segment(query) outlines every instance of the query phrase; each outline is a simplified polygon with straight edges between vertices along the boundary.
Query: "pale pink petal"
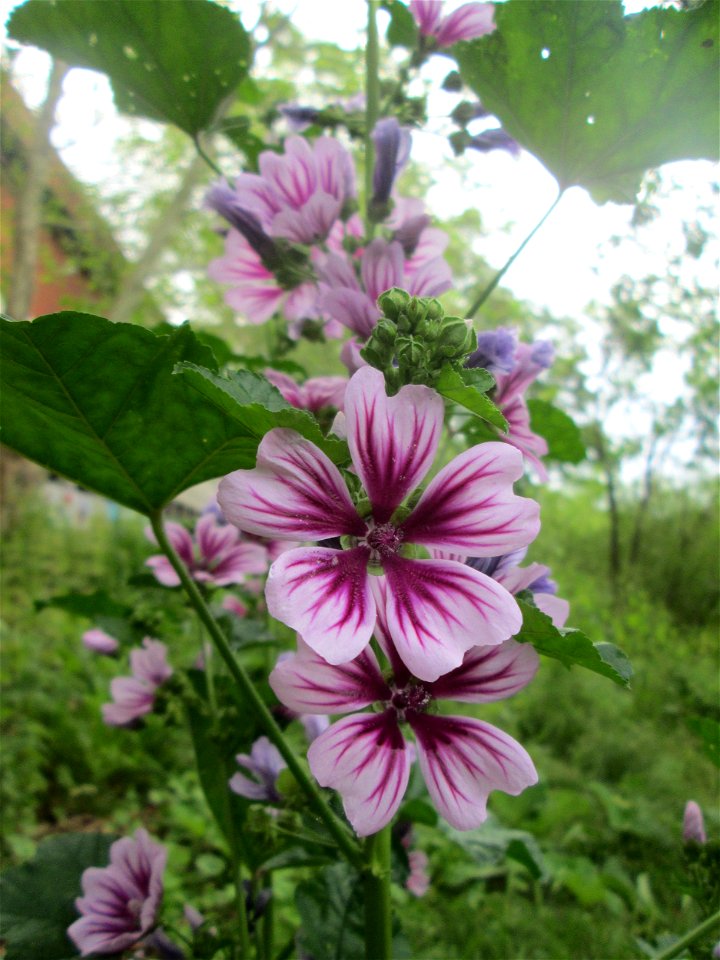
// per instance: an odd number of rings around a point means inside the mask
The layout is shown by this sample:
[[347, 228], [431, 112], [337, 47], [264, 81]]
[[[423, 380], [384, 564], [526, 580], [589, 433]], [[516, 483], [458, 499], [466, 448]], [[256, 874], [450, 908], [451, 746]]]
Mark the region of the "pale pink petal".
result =
[[539, 505], [531, 499], [514, 496], [511, 484], [523, 474], [522, 458], [512, 449], [502, 443], [488, 442], [473, 447], [456, 457], [440, 471], [426, 489], [416, 507], [400, 528], [405, 538], [410, 542], [454, 550], [477, 556], [495, 556], [532, 542], [539, 530]]
[[101, 709], [104, 722], [111, 726], [127, 726], [132, 724], [138, 719], [152, 711], [154, 703], [154, 688], [134, 677], [116, 677], [111, 682], [110, 687], [112, 702], [103, 704]]
[[[192, 568], [195, 562], [194, 553], [194, 546], [192, 538], [189, 532], [182, 525], [172, 522], [167, 522], [164, 526], [165, 533], [171, 545], [186, 567]], [[151, 528], [146, 526], [144, 532], [148, 540], [152, 543], [157, 544], [157, 540]]]
[[445, 405], [439, 394], [425, 386], [408, 385], [401, 388], [396, 396], [387, 398], [384, 377], [380, 371], [368, 366], [357, 371], [349, 382], [345, 396], [345, 407], [348, 441], [353, 463], [371, 500], [374, 518], [377, 523], [386, 523], [398, 505], [416, 487], [430, 467], [434, 458], [442, 429]]
[[547, 440], [533, 432], [530, 426], [530, 417], [526, 402], [522, 396], [516, 396], [509, 401], [500, 403], [500, 408], [508, 423], [509, 432], [502, 439], [519, 450], [534, 468], [542, 482], [546, 482], [548, 478], [547, 470], [539, 458], [548, 454]]
[[235, 179], [235, 191], [242, 207], [256, 215], [260, 221], [263, 228], [266, 232], [275, 214], [282, 208], [278, 197], [272, 186], [260, 175], [252, 173], [243, 173]]
[[278, 427], [267, 433], [259, 445], [256, 469], [235, 471], [221, 481], [218, 492], [218, 501], [226, 518], [244, 531], [265, 537], [301, 540], [319, 540], [346, 534], [361, 536], [366, 530], [353, 505], [339, 470], [322, 451], [295, 431]]
[[363, 292], [349, 288], [332, 288], [321, 283], [318, 299], [318, 306], [322, 313], [330, 320], [337, 321], [364, 339], [368, 339], [380, 317], [380, 312], [371, 299]]
[[414, 296], [436, 297], [450, 289], [453, 284], [452, 272], [446, 261], [440, 257], [423, 262], [417, 266], [413, 265], [408, 271], [406, 267], [403, 286]]
[[277, 619], [300, 632], [307, 644], [331, 664], [345, 663], [358, 655], [368, 645], [375, 623], [375, 602], [372, 596], [367, 568], [370, 551], [363, 546], [348, 550], [335, 550], [319, 547], [301, 548], [288, 551], [276, 560], [270, 569], [265, 594], [269, 612]]
[[443, 817], [457, 829], [468, 830], [479, 826], [487, 817], [486, 803], [489, 793], [496, 789], [515, 796], [538, 781], [537, 774], [531, 759], [522, 746], [496, 727], [473, 718], [414, 714], [407, 717], [416, 736], [419, 763], [432, 800]]
[[394, 241], [389, 243], [381, 238], [376, 238], [367, 247], [362, 257], [361, 271], [364, 287], [371, 301], [375, 302], [380, 294], [393, 287], [402, 286], [404, 257], [401, 245]]
[[393, 710], [381, 714], [362, 714], [344, 718], [333, 725], [313, 742], [308, 751], [308, 760], [312, 773], [321, 785], [336, 789], [342, 796], [345, 813], [359, 836], [374, 834], [388, 824], [398, 809], [406, 790], [410, 771], [411, 759]]
[[82, 633], [82, 641], [86, 648], [100, 654], [110, 656], [117, 652], [119, 645], [118, 640], [100, 629], [95, 628]]
[[165, 644], [146, 636], [142, 642], [142, 647], [133, 648], [130, 653], [130, 662], [132, 673], [135, 678], [152, 686], [159, 686], [171, 677], [173, 673], [172, 667], [167, 663], [167, 648]]
[[[526, 568], [515, 565], [522, 560], [526, 551], [522, 551], [522, 555], [515, 561], [500, 563], [491, 575], [514, 595], [526, 589], [537, 580], [548, 575], [550, 571], [549, 567], [536, 563], [531, 563]], [[502, 559], [507, 561], [507, 556]]]
[[281, 703], [299, 714], [339, 714], [357, 711], [377, 701], [390, 700], [391, 692], [382, 675], [372, 650], [368, 647], [355, 659], [347, 663], [336, 665], [330, 665], [299, 638], [297, 653], [278, 662], [269, 678], [270, 685]]
[[385, 612], [387, 628], [399, 655], [412, 673], [421, 680], [432, 681], [460, 665], [467, 650], [478, 645], [498, 645], [518, 632], [522, 623], [522, 617], [516, 601], [500, 584], [466, 565], [446, 560], [412, 560], [395, 556], [382, 559], [387, 581], [387, 606]]
[[219, 559], [236, 545], [239, 539], [239, 532], [234, 526], [227, 524], [220, 524], [213, 513], [205, 513], [198, 521], [195, 528], [195, 537], [202, 561], [207, 565]]
[[329, 136], [321, 136], [314, 142], [314, 150], [319, 186], [323, 191], [342, 201], [349, 197], [354, 196], [356, 191], [356, 176], [352, 156], [348, 151], [336, 138]]
[[208, 575], [208, 580], [218, 586], [227, 586], [233, 584], [243, 583], [248, 575], [262, 575], [268, 570], [268, 556], [267, 549], [260, 544], [247, 542], [239, 544], [227, 553]]
[[159, 583], [165, 586], [173, 587], [180, 585], [180, 579], [170, 562], [164, 555], [155, 555], [150, 557], [146, 560], [145, 565], [151, 569]]
[[342, 206], [341, 201], [324, 193], [315, 193], [303, 206], [300, 210], [285, 208], [274, 217], [268, 232], [271, 236], [284, 238], [296, 243], [311, 244], [324, 240], [333, 224], [339, 217]]
[[297, 408], [303, 407], [301, 391], [299, 385], [290, 377], [286, 374], [266, 367], [263, 372], [266, 379], [276, 387], [288, 403]]
[[559, 629], [564, 627], [569, 615], [570, 606], [568, 601], [552, 594], [544, 593], [534, 593], [535, 606], [552, 619], [554, 626]]
[[243, 618], [248, 614], [248, 607], [239, 599], [233, 596], [225, 596], [221, 604], [222, 609], [238, 617]]
[[498, 646], [485, 646], [472, 648], [465, 656], [462, 665], [434, 682], [429, 689], [435, 699], [449, 699], [468, 702], [490, 702], [510, 697], [526, 686], [536, 674], [539, 664], [538, 654], [530, 644], [521, 644], [511, 639]]
[[470, 2], [463, 5], [444, 17], [436, 34], [437, 41], [439, 46], [449, 46], [461, 40], [468, 40], [481, 37], [495, 31], [494, 14], [494, 4]]
[[261, 175], [271, 184], [279, 199], [280, 203], [298, 210], [307, 201], [317, 188], [317, 179], [313, 154], [308, 142], [303, 137], [293, 136], [285, 140], [285, 154], [281, 155], [270, 151], [263, 152], [258, 159]]

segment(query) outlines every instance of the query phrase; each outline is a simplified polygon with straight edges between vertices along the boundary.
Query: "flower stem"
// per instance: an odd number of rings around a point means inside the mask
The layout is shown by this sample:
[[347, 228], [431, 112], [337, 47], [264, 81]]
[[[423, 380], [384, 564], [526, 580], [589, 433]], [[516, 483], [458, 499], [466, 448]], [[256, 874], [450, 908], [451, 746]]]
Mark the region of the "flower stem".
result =
[[391, 852], [391, 829], [389, 825], [366, 840], [366, 864], [364, 876], [365, 908], [365, 950], [366, 960], [392, 960], [392, 911], [390, 898]]
[[359, 847], [344, 825], [330, 808], [320, 790], [308, 774], [290, 746], [244, 667], [236, 660], [224, 634], [210, 612], [201, 593], [167, 538], [163, 525], [161, 511], [149, 514], [150, 522], [158, 543], [176, 572], [189, 599], [234, 680], [252, 706], [258, 719], [269, 739], [277, 748], [318, 817], [322, 820], [346, 859], [357, 868], [362, 868], [363, 860]]
[[465, 314], [466, 318], [472, 319], [480, 308], [491, 295], [504, 275], [552, 213], [565, 192], [561, 190], [549, 208], [539, 221], [525, 238], [520, 245], [497, 273], [493, 279], [481, 292]]
[[198, 154], [213, 171], [215, 173], [224, 179], [225, 179], [223, 172], [219, 167], [206, 152], [202, 146], [200, 141], [199, 136], [194, 136], [193, 141], [194, 145]]
[[365, 222], [366, 240], [371, 240], [374, 232], [375, 225], [369, 214], [369, 206], [373, 195], [374, 147], [372, 132], [377, 121], [379, 109], [379, 46], [376, 19], [377, 0], [368, 0], [368, 19], [365, 63], [366, 69], [365, 87], [366, 99], [364, 148], [365, 146]]
[[679, 954], [687, 947], [711, 931], [714, 926], [720, 923], [720, 910], [709, 917], [678, 940], [665, 950], [655, 955], [654, 960], [671, 960]]
[[246, 896], [242, 878], [242, 867], [237, 851], [237, 845], [232, 843], [232, 860], [239, 926], [241, 957], [248, 960], [252, 955], [252, 948], [249, 931]]

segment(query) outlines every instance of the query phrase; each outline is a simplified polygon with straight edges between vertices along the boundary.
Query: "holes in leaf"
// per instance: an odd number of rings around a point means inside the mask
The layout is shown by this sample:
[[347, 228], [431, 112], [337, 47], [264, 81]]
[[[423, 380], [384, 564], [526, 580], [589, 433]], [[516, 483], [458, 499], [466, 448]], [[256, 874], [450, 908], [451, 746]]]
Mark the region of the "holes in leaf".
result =
[[138, 54], [136, 50], [132, 47], [128, 45], [123, 47], [123, 52], [126, 57], [131, 60], [135, 60], [138, 59]]
[[589, 115], [586, 119], [586, 123], [589, 125], [594, 125], [595, 123], [595, 117], [591, 115]]
[[543, 60], [547, 60], [551, 56], [551, 52], [549, 48], [544, 47], [541, 51], [540, 55]]

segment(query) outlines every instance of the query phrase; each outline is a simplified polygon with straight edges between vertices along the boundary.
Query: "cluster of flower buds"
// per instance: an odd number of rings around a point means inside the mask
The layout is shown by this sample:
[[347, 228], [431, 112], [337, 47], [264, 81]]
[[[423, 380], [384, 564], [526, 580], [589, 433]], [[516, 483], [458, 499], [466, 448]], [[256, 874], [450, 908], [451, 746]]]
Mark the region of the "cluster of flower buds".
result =
[[445, 316], [442, 304], [434, 298], [412, 296], [402, 289], [393, 288], [381, 295], [377, 301], [383, 315], [375, 327], [366, 345], [359, 353], [372, 366], [382, 371], [391, 390], [395, 392], [404, 384], [422, 384], [433, 386], [445, 365], [462, 366], [465, 360], [476, 348], [477, 344], [472, 322], [452, 316]]

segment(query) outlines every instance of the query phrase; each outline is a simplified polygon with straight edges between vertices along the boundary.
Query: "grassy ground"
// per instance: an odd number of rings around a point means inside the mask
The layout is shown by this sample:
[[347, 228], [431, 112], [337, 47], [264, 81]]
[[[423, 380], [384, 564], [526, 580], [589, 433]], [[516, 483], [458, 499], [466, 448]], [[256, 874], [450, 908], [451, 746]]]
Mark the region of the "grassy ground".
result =
[[[659, 509], [648, 530], [647, 557], [662, 557], [664, 571], [639, 568], [627, 574], [624, 602], [612, 603], [604, 570], [606, 521], [588, 498], [571, 501], [549, 494], [544, 509], [545, 526], [532, 558], [551, 563], [562, 595], [572, 600], [571, 624], [625, 649], [637, 672], [630, 692], [598, 677], [544, 660], [538, 680], [514, 699], [483, 709], [482, 716], [516, 736], [534, 756], [541, 783], [518, 798], [492, 795], [493, 828], [526, 831], [538, 841], [543, 874], [535, 877], [517, 860], [491, 857], [483, 847], [470, 855], [448, 831], [430, 827], [415, 828], [415, 844], [429, 853], [432, 887], [422, 900], [396, 890], [397, 906], [412, 957], [418, 960], [546, 958], [628, 958], [641, 956], [637, 938], [654, 941], [669, 933], [682, 933], [701, 919], [697, 907], [682, 891], [681, 821], [685, 800], [695, 799], [704, 807], [710, 835], [719, 836], [717, 775], [687, 723], [691, 717], [718, 716], [716, 628], [707, 603], [687, 599], [706, 576], [716, 545], [695, 532], [682, 553], [671, 542], [697, 520], [697, 510], [682, 522]], [[98, 710], [120, 665], [82, 649], [79, 634], [92, 623], [54, 608], [36, 610], [34, 602], [67, 592], [103, 589], [120, 601], [133, 599], [138, 619], [161, 636], [173, 635], [173, 659], [190, 665], [198, 639], [177, 595], [126, 586], [150, 552], [137, 517], [94, 515], [72, 525], [36, 495], [14, 500], [3, 549], [3, 745], [1, 794], [4, 810], [3, 852], [7, 863], [23, 860], [47, 832], [94, 827], [125, 833], [143, 822], [171, 847], [168, 900], [177, 915], [184, 901], [221, 903], [228, 895], [218, 843], [194, 775], [192, 753], [186, 732], [175, 716], [152, 716], [141, 731], [107, 730]], [[277, 876], [278, 913], [291, 908], [296, 875], [286, 872]]]

